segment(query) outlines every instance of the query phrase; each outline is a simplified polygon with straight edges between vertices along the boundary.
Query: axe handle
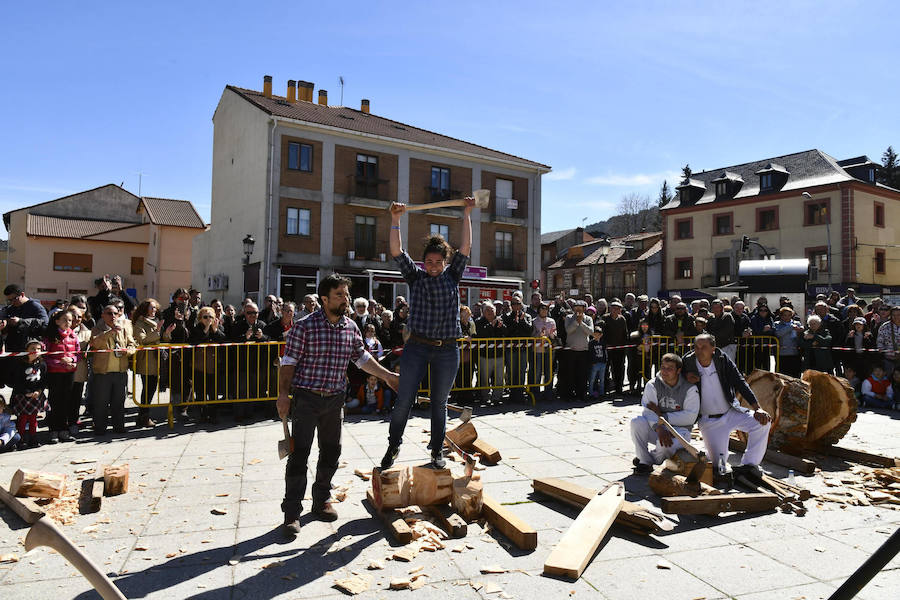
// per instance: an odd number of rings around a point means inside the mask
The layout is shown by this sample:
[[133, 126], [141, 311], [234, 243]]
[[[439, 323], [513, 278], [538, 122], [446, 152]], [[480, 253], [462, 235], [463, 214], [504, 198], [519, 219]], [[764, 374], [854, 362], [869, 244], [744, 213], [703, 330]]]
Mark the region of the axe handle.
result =
[[448, 207], [465, 206], [467, 200], [463, 199], [453, 199], [418, 205], [407, 205], [406, 210], [407, 212], [423, 210], [430, 210], [436, 208]]
[[699, 461], [702, 462], [700, 452], [695, 448], [663, 417], [659, 415], [658, 423], [666, 428], [672, 435], [676, 439], [680, 442], [687, 452]]

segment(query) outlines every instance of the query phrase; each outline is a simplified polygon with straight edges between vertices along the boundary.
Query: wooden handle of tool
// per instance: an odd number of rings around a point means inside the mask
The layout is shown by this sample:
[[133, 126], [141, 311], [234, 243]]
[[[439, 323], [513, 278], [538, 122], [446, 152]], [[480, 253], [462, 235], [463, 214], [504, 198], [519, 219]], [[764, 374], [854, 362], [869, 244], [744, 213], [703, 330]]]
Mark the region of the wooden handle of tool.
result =
[[291, 454], [294, 450], [294, 441], [289, 429], [286, 417], [282, 418], [283, 428], [285, 439], [289, 441], [289, 448]]
[[451, 200], [447, 200], [424, 204], [407, 205], [406, 210], [408, 212], [413, 211], [430, 210], [436, 208], [466, 206], [466, 199], [453, 199]]
[[124, 595], [98, 567], [95, 563], [69, 540], [49, 518], [40, 518], [32, 525], [25, 539], [24, 546], [29, 551], [38, 546], [47, 546], [59, 553], [87, 579], [104, 600], [127, 600]]
[[663, 416], [659, 416], [658, 420], [659, 424], [663, 425], [672, 435], [676, 439], [681, 443], [685, 450], [698, 460], [700, 460], [700, 452], [694, 448]]

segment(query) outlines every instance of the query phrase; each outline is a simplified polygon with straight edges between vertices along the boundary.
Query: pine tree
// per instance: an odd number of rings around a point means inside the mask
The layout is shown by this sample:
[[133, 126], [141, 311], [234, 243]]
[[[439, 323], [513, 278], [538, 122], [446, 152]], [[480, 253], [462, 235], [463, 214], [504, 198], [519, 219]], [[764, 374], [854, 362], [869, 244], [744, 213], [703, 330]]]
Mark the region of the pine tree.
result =
[[661, 188], [659, 197], [658, 204], [660, 208], [664, 206], [671, 200], [673, 196], [670, 192], [666, 180], [664, 180]]
[[683, 178], [685, 182], [691, 178], [692, 172], [690, 167], [689, 164], [685, 164], [685, 165], [682, 170], [683, 174]]
[[898, 164], [898, 157], [892, 147], [888, 146], [882, 157], [882, 167], [879, 179], [880, 183], [896, 189], [900, 189], [900, 164]]

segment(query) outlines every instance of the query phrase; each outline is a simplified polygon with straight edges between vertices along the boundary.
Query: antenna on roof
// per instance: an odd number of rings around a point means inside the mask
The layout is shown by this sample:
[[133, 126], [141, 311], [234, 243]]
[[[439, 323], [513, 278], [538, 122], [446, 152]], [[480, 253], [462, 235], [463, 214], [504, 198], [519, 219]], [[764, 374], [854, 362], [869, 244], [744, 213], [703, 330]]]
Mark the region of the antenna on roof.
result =
[[142, 178], [145, 173], [139, 170], [139, 171], [134, 173], [139, 176], [139, 190], [138, 197], [142, 197]]
[[343, 98], [344, 82], [344, 78], [341, 76], [339, 76], [339, 83], [341, 91], [340, 100], [340, 105], [343, 106]]

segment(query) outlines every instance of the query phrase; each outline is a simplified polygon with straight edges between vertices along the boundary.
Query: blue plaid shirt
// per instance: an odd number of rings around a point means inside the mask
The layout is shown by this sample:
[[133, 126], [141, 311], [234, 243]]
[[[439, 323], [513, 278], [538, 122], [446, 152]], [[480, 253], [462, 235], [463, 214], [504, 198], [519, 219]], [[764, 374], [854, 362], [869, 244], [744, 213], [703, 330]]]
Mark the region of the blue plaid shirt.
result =
[[432, 277], [416, 265], [405, 250], [402, 253], [394, 258], [398, 265], [401, 273], [409, 286], [410, 311], [408, 325], [414, 334], [424, 337], [442, 339], [462, 337], [459, 316], [459, 294], [458, 285], [470, 258], [457, 251], [443, 272], [436, 277]]

